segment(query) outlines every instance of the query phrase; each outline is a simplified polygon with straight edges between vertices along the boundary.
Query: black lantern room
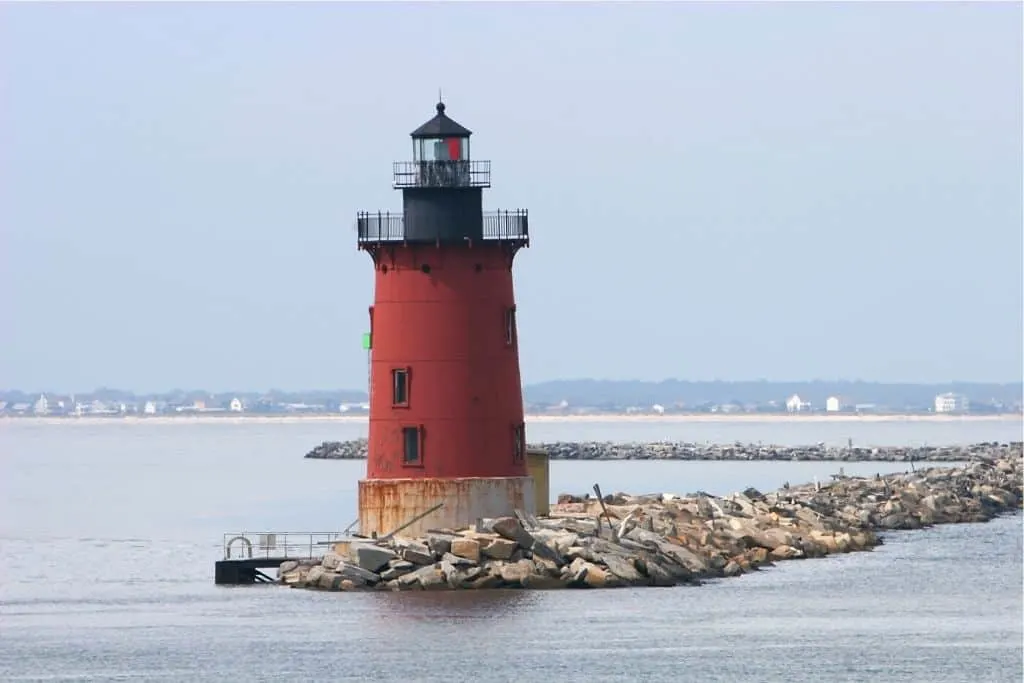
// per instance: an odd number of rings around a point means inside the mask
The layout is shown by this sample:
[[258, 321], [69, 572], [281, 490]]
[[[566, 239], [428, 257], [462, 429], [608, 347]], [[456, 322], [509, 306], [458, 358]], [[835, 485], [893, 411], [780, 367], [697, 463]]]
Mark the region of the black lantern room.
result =
[[447, 116], [444, 103], [440, 101], [436, 107], [436, 115], [411, 133], [413, 145], [413, 161], [394, 162], [394, 185], [395, 189], [416, 188], [454, 188], [471, 187], [482, 188], [490, 186], [490, 161], [473, 161], [470, 157], [470, 141], [471, 131]]
[[413, 161], [396, 161], [393, 166], [393, 187], [403, 192], [403, 214], [360, 212], [357, 218], [361, 245], [400, 241], [408, 243], [474, 243], [483, 240], [509, 241], [524, 247], [528, 240], [526, 210], [486, 212], [482, 210], [482, 189], [490, 187], [490, 161], [473, 160], [470, 156], [470, 138], [472, 132], [449, 117], [444, 102], [438, 102], [435, 116], [412, 132]]
[[443, 102], [439, 102], [436, 107], [437, 115], [411, 133], [413, 141], [413, 158], [415, 162], [432, 161], [454, 161], [469, 160], [469, 138], [472, 133], [445, 114], [445, 106]]

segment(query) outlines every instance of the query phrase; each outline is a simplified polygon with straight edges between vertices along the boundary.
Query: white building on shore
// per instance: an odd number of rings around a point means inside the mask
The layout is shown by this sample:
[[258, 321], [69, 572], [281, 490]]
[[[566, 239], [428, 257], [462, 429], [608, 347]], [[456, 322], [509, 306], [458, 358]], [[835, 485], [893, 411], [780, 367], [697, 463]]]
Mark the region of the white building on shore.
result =
[[842, 398], [837, 396], [829, 396], [826, 401], [826, 412], [840, 412], [846, 407]]
[[796, 393], [786, 401], [786, 408], [788, 412], [803, 412], [809, 410], [811, 406], [809, 402], [803, 401]]
[[44, 395], [42, 393], [33, 405], [33, 413], [36, 415], [47, 415], [50, 411], [48, 398]]
[[969, 401], [965, 395], [948, 392], [936, 396], [934, 400], [934, 408], [936, 413], [948, 413], [965, 412], [969, 410]]

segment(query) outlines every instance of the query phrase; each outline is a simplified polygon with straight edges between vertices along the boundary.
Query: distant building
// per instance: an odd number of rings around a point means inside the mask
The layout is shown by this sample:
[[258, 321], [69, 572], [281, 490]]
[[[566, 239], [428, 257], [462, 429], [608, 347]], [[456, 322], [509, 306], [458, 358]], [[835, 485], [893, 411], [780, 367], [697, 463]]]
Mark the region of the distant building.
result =
[[840, 397], [834, 396], [830, 396], [826, 401], [826, 412], [839, 412], [843, 410], [845, 406], [843, 401]]
[[788, 412], [802, 412], [810, 409], [810, 403], [804, 401], [797, 395], [795, 394], [786, 400], [786, 408]]
[[154, 415], [157, 413], [156, 404], [152, 401], [147, 401], [144, 405], [142, 413], [145, 415]]
[[552, 405], [546, 406], [544, 410], [550, 412], [561, 411], [565, 411], [569, 409], [569, 404], [567, 400], [563, 399], [559, 403]]
[[49, 403], [45, 395], [41, 395], [34, 404], [33, 407], [33, 413], [37, 415], [45, 415], [49, 413]]
[[967, 397], [963, 395], [949, 392], [935, 396], [934, 407], [936, 413], [945, 413], [964, 412], [969, 409], [969, 403]]
[[229, 404], [229, 410], [232, 412], [243, 412], [244, 408], [242, 401], [236, 397], [232, 398]]
[[120, 412], [120, 405], [111, 404], [95, 399], [87, 405], [82, 407], [81, 411], [77, 410], [79, 406], [76, 403], [76, 414], [107, 415], [115, 414]]

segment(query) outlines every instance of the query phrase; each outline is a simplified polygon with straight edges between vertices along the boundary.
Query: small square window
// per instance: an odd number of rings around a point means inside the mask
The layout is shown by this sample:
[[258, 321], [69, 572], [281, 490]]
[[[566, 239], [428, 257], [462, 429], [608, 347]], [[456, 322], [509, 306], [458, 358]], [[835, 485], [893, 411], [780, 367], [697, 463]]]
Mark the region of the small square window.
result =
[[505, 342], [507, 346], [511, 346], [515, 344], [516, 338], [516, 309], [514, 306], [506, 309], [505, 314]]
[[394, 406], [408, 406], [409, 402], [409, 372], [408, 368], [392, 369], [393, 385], [393, 400], [392, 402]]
[[422, 430], [418, 427], [404, 427], [402, 431], [403, 433], [403, 464], [407, 466], [422, 465]]

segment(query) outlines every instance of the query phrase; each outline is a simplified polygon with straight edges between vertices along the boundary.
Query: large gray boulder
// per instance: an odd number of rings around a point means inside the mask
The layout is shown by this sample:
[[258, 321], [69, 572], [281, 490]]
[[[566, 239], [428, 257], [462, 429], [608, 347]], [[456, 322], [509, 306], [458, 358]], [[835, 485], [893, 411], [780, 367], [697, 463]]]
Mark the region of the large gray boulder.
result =
[[366, 543], [359, 543], [352, 547], [356, 563], [359, 567], [370, 572], [376, 573], [388, 565], [389, 562], [397, 558], [397, 553], [390, 549]]

